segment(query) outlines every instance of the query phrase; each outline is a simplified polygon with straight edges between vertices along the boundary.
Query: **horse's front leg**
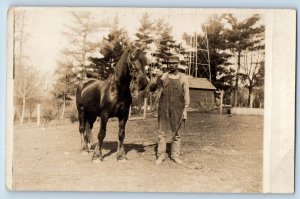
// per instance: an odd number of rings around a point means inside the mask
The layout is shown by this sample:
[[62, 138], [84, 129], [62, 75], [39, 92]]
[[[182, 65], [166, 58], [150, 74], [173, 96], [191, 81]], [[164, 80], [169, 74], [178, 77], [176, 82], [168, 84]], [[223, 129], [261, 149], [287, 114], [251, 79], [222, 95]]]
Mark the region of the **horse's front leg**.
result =
[[98, 134], [99, 148], [99, 160], [102, 161], [103, 161], [102, 149], [103, 145], [103, 141], [106, 135], [106, 131], [107, 123], [109, 118], [107, 114], [103, 114], [102, 113], [101, 118], [100, 130]]
[[128, 114], [125, 114], [127, 115], [118, 118], [119, 120], [119, 128], [118, 139], [119, 139], [118, 143], [117, 160], [121, 160], [125, 161], [126, 159], [124, 147], [125, 131], [126, 121], [127, 123], [128, 118]]

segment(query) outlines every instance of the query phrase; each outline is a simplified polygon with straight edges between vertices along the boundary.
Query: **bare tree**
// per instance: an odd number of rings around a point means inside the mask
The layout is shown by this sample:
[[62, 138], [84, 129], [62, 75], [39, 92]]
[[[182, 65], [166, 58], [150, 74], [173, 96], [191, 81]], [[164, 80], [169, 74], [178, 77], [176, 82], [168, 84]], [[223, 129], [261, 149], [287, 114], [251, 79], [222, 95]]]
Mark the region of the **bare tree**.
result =
[[243, 62], [241, 64], [241, 70], [242, 68], [240, 75], [243, 82], [248, 90], [248, 103], [249, 107], [252, 107], [251, 97], [253, 92], [253, 89], [256, 87], [262, 86], [264, 81], [264, 53], [262, 49], [258, 49], [260, 50], [252, 51], [245, 51], [242, 57]]
[[261, 18], [258, 14], [256, 14], [242, 21], [238, 21], [238, 19], [231, 14], [225, 14], [227, 15], [223, 15], [230, 27], [229, 29], [225, 30], [225, 34], [227, 43], [227, 46], [231, 51], [236, 58], [237, 60], [236, 79], [235, 83], [235, 87], [234, 106], [237, 106], [238, 102], [238, 92], [240, 75], [241, 61], [241, 56], [243, 52], [244, 51], [256, 45], [259, 41], [251, 39], [254, 37], [258, 34], [260, 34], [265, 31], [264, 30], [264, 26], [262, 25], [258, 26], [257, 23]]
[[45, 88], [46, 84], [45, 77], [30, 63], [30, 59], [26, 52], [27, 48], [27, 44], [30, 38], [29, 33], [27, 28], [30, 21], [26, 14], [26, 12], [24, 11], [15, 10], [14, 33], [14, 66], [15, 70], [14, 81], [14, 102], [15, 112], [19, 119], [21, 125], [23, 125], [26, 111], [29, 111], [30, 118], [32, 118], [32, 115], [35, 105], [41, 101], [44, 95]]
[[28, 36], [25, 29], [27, 24], [26, 24], [28, 20], [26, 17], [25, 11], [23, 11], [15, 10], [14, 17], [15, 18], [14, 23], [14, 71], [18, 71], [14, 73], [15, 82], [14, 83], [15, 87], [14, 98], [14, 102], [15, 110], [19, 118], [21, 126], [23, 124], [25, 112], [26, 104], [26, 88], [28, 83], [27, 78], [27, 74], [25, 70], [28, 63], [28, 57], [24, 55], [24, 46], [27, 40]]

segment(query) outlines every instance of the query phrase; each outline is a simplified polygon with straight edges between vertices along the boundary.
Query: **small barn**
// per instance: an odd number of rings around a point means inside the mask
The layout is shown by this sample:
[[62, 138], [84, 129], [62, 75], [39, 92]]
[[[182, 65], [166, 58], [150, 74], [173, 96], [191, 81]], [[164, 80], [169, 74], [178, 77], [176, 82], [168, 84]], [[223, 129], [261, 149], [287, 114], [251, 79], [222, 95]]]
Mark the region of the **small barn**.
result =
[[205, 110], [209, 110], [213, 108], [215, 104], [215, 94], [216, 88], [205, 78], [199, 78], [189, 77], [189, 81], [190, 99], [190, 108], [194, 109]]

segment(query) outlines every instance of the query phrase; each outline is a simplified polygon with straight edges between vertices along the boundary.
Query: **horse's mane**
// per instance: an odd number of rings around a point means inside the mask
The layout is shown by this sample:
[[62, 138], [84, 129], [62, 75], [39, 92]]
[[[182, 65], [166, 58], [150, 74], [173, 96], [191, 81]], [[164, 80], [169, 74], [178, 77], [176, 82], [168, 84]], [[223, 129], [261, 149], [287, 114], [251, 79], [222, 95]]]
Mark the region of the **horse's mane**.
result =
[[115, 69], [115, 73], [118, 80], [122, 79], [122, 77], [123, 77], [127, 74], [128, 70], [127, 65], [127, 61], [129, 54], [130, 49], [127, 46], [127, 48], [122, 54], [119, 60], [117, 61]]
[[[130, 52], [133, 50], [131, 48], [127, 47], [127, 48], [122, 54], [120, 58], [116, 64], [115, 73], [118, 79], [122, 79], [122, 77], [126, 76], [129, 71], [127, 66], [128, 56], [130, 56]], [[137, 49], [137, 54], [135, 55], [139, 57], [136, 58], [139, 59], [142, 65], [145, 66], [147, 63], [147, 59], [145, 55], [144, 55], [140, 49]]]

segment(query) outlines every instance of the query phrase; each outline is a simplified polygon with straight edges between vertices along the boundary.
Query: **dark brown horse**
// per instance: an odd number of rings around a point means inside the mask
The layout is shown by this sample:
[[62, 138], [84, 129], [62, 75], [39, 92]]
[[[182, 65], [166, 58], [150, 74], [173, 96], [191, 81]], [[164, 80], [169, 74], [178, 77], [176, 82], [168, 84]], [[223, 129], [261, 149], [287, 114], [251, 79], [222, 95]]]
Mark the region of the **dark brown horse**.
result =
[[144, 67], [147, 63], [144, 51], [136, 47], [127, 47], [118, 61], [116, 65], [115, 72], [109, 76], [107, 80], [103, 81], [95, 79], [87, 79], [80, 84], [76, 93], [76, 102], [79, 120], [79, 129], [81, 136], [81, 142], [88, 151], [90, 151], [90, 144], [91, 130], [95, 121], [98, 116], [101, 117], [100, 130], [98, 134], [99, 160], [103, 160], [102, 151], [103, 141], [106, 135], [106, 130], [108, 119], [113, 117], [117, 117], [119, 121], [119, 125], [117, 157], [118, 160], [126, 160], [123, 143], [125, 138], [125, 126], [128, 119], [129, 109], [132, 102], [131, 91], [132, 85], [135, 85], [137, 90], [144, 90], [148, 83], [147, 76], [146, 78]]

